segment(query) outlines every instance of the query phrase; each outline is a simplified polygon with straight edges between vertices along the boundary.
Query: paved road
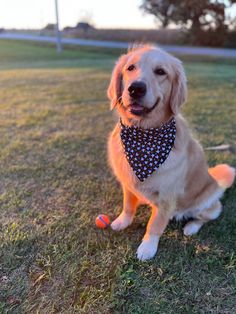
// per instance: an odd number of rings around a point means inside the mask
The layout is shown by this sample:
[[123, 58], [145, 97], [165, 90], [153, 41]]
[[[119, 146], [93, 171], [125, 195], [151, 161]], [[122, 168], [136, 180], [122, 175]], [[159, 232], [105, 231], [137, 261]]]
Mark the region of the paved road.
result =
[[[174, 53], [182, 54], [187, 55], [203, 55], [223, 57], [230, 58], [236, 58], [236, 49], [211, 48], [201, 47], [182, 46], [168, 45], [158, 45], [167, 51]], [[73, 38], [62, 38], [62, 42], [64, 45], [68, 44], [72, 45], [89, 46], [101, 47], [110, 48], [117, 48], [128, 49], [129, 44], [125, 42], [120, 42], [104, 41], [92, 40]], [[28, 34], [12, 33], [5, 32], [0, 34], [0, 39], [5, 39], [24, 40], [45, 42], [56, 43], [56, 37], [33, 35]]]

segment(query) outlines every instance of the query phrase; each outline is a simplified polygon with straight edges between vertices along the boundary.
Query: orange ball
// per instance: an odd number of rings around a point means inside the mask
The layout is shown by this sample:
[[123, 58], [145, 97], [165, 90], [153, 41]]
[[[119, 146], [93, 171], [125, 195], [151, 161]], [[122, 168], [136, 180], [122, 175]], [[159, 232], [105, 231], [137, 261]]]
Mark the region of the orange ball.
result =
[[101, 229], [103, 229], [107, 228], [110, 224], [110, 220], [108, 216], [103, 214], [101, 214], [97, 216], [95, 222], [97, 227]]

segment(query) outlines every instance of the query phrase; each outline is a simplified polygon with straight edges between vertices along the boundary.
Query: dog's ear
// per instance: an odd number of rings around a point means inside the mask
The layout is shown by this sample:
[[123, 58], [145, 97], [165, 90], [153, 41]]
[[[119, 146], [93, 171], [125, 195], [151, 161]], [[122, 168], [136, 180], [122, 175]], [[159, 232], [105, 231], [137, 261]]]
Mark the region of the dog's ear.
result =
[[186, 101], [187, 97], [187, 82], [185, 73], [181, 61], [176, 58], [172, 58], [174, 59], [173, 65], [174, 71], [175, 72], [172, 84], [172, 87], [170, 99], [170, 107], [172, 112], [176, 115], [179, 111], [180, 106]]
[[115, 66], [112, 74], [110, 83], [107, 91], [107, 95], [108, 97], [111, 101], [111, 110], [115, 107], [118, 102], [119, 99], [122, 95], [122, 70], [125, 64], [127, 59], [127, 55], [122, 55], [117, 62]]

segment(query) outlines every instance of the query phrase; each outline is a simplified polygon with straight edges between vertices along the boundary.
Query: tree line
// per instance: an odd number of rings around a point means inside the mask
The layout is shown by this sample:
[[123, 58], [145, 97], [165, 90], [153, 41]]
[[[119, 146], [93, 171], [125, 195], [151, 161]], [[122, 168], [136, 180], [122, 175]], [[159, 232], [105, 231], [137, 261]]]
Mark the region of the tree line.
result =
[[141, 4], [141, 9], [145, 12], [154, 15], [157, 20], [162, 27], [166, 28], [171, 25], [175, 25], [181, 27], [185, 33], [185, 39], [188, 43], [196, 45], [223, 46], [228, 41], [230, 46], [236, 46], [236, 20], [235, 16], [232, 16], [232, 8], [236, 1], [236, 0], [226, 0], [222, 1], [212, 0], [143, 0]]

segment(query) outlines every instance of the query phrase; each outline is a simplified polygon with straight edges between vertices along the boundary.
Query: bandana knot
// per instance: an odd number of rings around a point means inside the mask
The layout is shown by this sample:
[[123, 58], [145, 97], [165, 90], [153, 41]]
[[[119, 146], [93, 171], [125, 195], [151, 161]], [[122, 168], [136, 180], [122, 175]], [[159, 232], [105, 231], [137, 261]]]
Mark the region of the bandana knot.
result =
[[121, 120], [120, 121], [121, 130], [120, 135], [122, 143], [126, 156], [128, 162], [131, 167], [140, 181], [143, 182], [147, 178], [163, 164], [168, 157], [170, 152], [173, 147], [176, 135], [176, 123], [173, 117], [168, 123], [164, 124], [159, 128], [142, 129], [135, 126], [130, 127], [123, 124]]

